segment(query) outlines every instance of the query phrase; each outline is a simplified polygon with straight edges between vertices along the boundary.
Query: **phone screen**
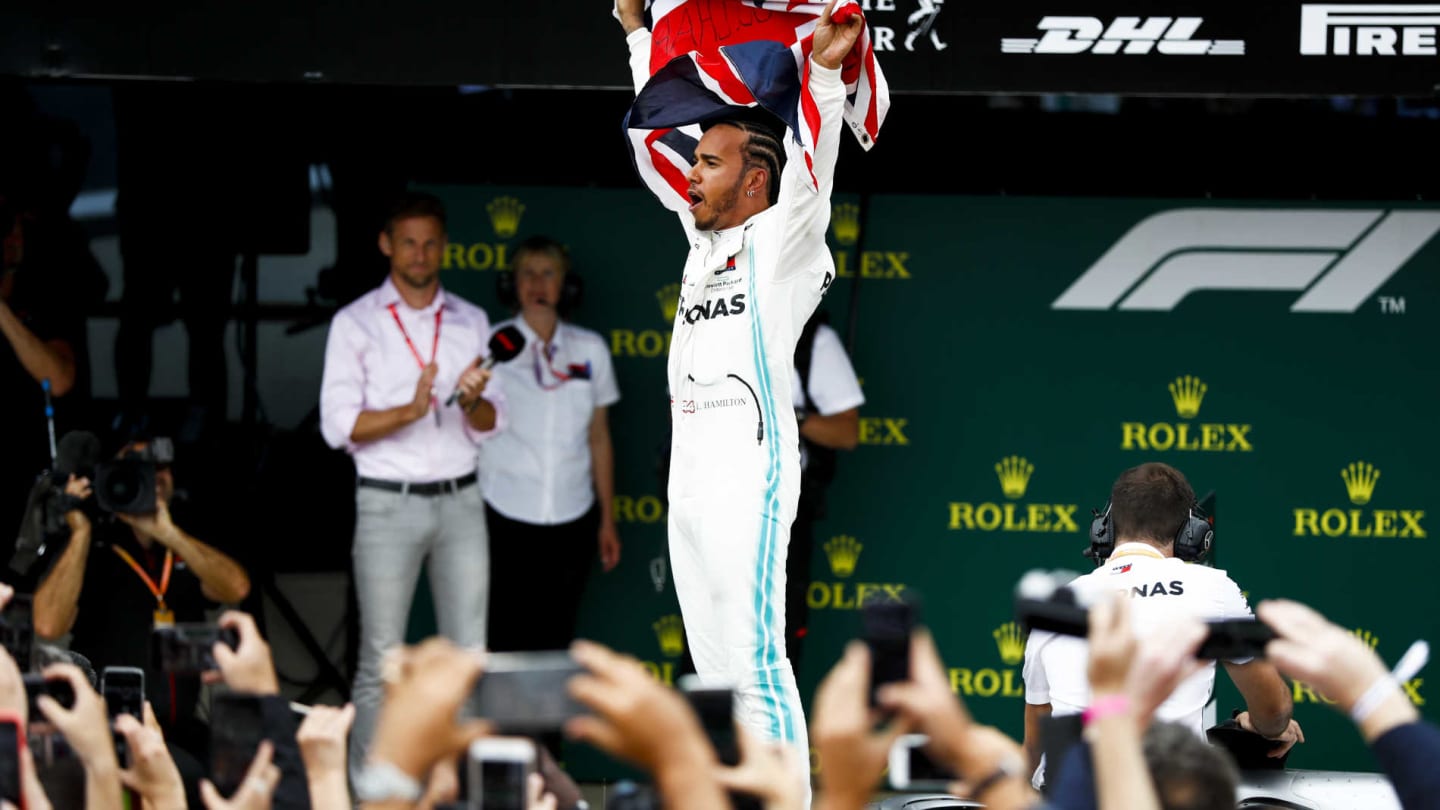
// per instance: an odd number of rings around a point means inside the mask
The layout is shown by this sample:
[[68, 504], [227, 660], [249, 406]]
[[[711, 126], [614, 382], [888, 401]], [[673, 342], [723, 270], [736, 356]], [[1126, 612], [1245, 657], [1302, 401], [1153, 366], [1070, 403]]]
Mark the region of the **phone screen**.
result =
[[264, 736], [264, 730], [261, 699], [257, 696], [223, 693], [212, 697], [210, 724], [211, 732], [211, 780], [224, 796], [229, 796], [238, 790]]
[[905, 681], [910, 678], [909, 663], [910, 636], [918, 621], [916, 606], [910, 602], [898, 600], [873, 600], [863, 605], [864, 638], [871, 656], [870, 704], [875, 706], [877, 689], [884, 684]]
[[568, 685], [570, 678], [584, 670], [573, 659], [567, 650], [530, 652], [498, 652], [488, 654], [485, 674], [477, 682], [476, 691], [469, 703], [469, 711], [493, 723], [501, 733], [533, 733], [558, 730], [569, 717], [588, 713], [588, 709], [569, 696]]
[[526, 763], [517, 760], [495, 759], [485, 759], [480, 761], [481, 781], [481, 802], [480, 807], [484, 810], [526, 810], [527, 790], [526, 780], [529, 770]]
[[709, 688], [694, 686], [683, 691], [699, 717], [705, 731], [716, 751], [719, 761], [726, 766], [739, 765], [739, 755], [734, 716], [733, 691], [727, 688]]
[[0, 799], [7, 801], [17, 808], [21, 806], [20, 736], [21, 728], [14, 720], [2, 720], [0, 724]]
[[144, 671], [137, 668], [107, 667], [102, 674], [102, 692], [107, 704], [108, 712], [112, 720], [123, 714], [128, 714], [137, 719], [143, 721], [144, 713]]
[[198, 674], [217, 669], [213, 656], [213, 648], [216, 641], [224, 642], [233, 649], [238, 645], [238, 638], [234, 630], [204, 623], [181, 623], [170, 626], [156, 627], [152, 635], [152, 656], [157, 669], [164, 672], [179, 674]]

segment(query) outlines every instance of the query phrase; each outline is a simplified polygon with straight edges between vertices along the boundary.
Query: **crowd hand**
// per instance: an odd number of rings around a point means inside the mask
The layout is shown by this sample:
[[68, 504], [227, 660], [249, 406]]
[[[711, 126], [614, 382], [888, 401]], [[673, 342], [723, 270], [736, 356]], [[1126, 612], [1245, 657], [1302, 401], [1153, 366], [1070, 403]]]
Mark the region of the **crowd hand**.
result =
[[278, 679], [274, 667], [269, 645], [262, 636], [252, 616], [242, 611], [230, 610], [222, 614], [218, 621], [219, 627], [234, 629], [239, 637], [239, 643], [233, 651], [225, 642], [215, 642], [211, 652], [219, 670], [205, 673], [203, 680], [207, 683], [224, 682], [232, 691], [258, 695], [277, 695], [279, 691]]
[[912, 721], [907, 714], [900, 714], [877, 732], [878, 715], [868, 704], [870, 657], [867, 647], [861, 642], [852, 640], [847, 646], [841, 659], [817, 687], [814, 699], [812, 734], [821, 764], [820, 779], [827, 806], [861, 808], [879, 782], [887, 761], [890, 748], [901, 735], [912, 730]]
[[1348, 713], [1357, 701], [1376, 680], [1388, 676], [1389, 670], [1376, 653], [1352, 633], [1330, 622], [1311, 608], [1294, 601], [1277, 599], [1264, 601], [1257, 608], [1257, 616], [1280, 636], [1266, 646], [1266, 658], [1281, 671], [1314, 687], [1334, 701], [1339, 709]]
[[182, 779], [157, 725], [152, 726], [153, 714], [147, 701], [145, 724], [128, 714], [121, 714], [115, 721], [115, 730], [125, 738], [131, 765], [119, 772], [122, 784], [140, 794], [149, 810], [186, 810], [186, 798]]
[[530, 774], [527, 778], [527, 799], [526, 806], [527, 810], [557, 810], [557, 800], [555, 796], [545, 790], [545, 781], [543, 776], [536, 772]]
[[[1303, 731], [1297, 721], [1292, 717], [1286, 729], [1279, 735], [1265, 738], [1271, 740], [1280, 741], [1282, 744], [1267, 752], [1267, 756], [1271, 758], [1282, 758], [1297, 743], [1305, 742]], [[1238, 725], [1248, 731], [1259, 734], [1252, 722], [1249, 711], [1243, 711], [1235, 718]]]
[[456, 386], [461, 406], [467, 408], [483, 393], [493, 373], [491, 369], [481, 368], [482, 359], [476, 358], [461, 375]]
[[222, 797], [217, 788], [207, 779], [202, 780], [200, 786], [201, 797], [207, 810], [269, 810], [274, 791], [281, 777], [280, 768], [272, 763], [274, 750], [272, 741], [263, 740], [240, 786], [230, 798]]
[[45, 717], [65, 738], [67, 742], [83, 762], [87, 770], [93, 773], [119, 772], [108, 714], [104, 700], [91, 686], [87, 677], [73, 664], [53, 664], [42, 669], [42, 675], [47, 679], [62, 679], [69, 682], [75, 696], [74, 706], [67, 710], [47, 694], [38, 698], [36, 704]]
[[0, 646], [0, 711], [8, 711], [18, 716], [23, 723], [28, 723], [28, 697], [20, 669], [7, 650]]
[[621, 554], [621, 544], [615, 524], [611, 521], [602, 523], [598, 533], [598, 539], [599, 553], [603, 571], [608, 572], [613, 570], [619, 563]]
[[425, 784], [424, 792], [415, 806], [415, 810], [430, 810], [457, 801], [460, 797], [459, 767], [461, 762], [455, 757], [442, 758], [431, 770], [429, 777]]
[[311, 782], [335, 775], [345, 776], [347, 764], [347, 738], [355, 716], [355, 706], [349, 703], [342, 707], [313, 705], [297, 730], [296, 737], [307, 776]]
[[1139, 729], [1147, 727], [1155, 711], [1182, 681], [1206, 665], [1194, 656], [1207, 632], [1206, 624], [1195, 618], [1180, 618], [1142, 639], [1137, 639], [1132, 630], [1129, 599], [1115, 596], [1091, 608], [1089, 626], [1089, 675], [1092, 692], [1097, 695], [1123, 693], [1132, 700], [1131, 713]]
[[14, 587], [7, 584], [0, 583], [0, 610], [4, 609], [14, 597], [15, 593]]
[[833, 20], [832, 16], [837, 0], [830, 0], [818, 21], [813, 36], [812, 59], [821, 66], [832, 70], [839, 68], [854, 46], [865, 25], [865, 20], [858, 10], [842, 22]]
[[805, 782], [798, 776], [805, 770], [795, 750], [791, 746], [760, 740], [745, 727], [737, 727], [740, 763], [733, 767], [717, 765], [714, 772], [716, 781], [726, 790], [747, 794], [759, 798], [767, 810], [803, 810], [805, 806]]
[[958, 769], [965, 750], [966, 736], [972, 726], [972, 720], [966, 708], [953, 691], [932, 636], [928, 630], [921, 628], [912, 635], [910, 657], [912, 677], [910, 681], [884, 685], [878, 692], [877, 699], [881, 706], [905, 716], [913, 726], [929, 736], [932, 755]]
[[580, 640], [571, 645], [572, 656], [588, 671], [570, 678], [569, 693], [597, 714], [576, 717], [567, 722], [565, 730], [572, 738], [587, 742], [613, 755], [642, 767], [658, 778], [669, 770], [697, 766], [707, 773], [715, 763], [714, 751], [705, 735], [693, 710], [677, 691], [659, 683], [634, 659], [592, 642]]
[[456, 718], [483, 671], [483, 655], [463, 648], [438, 635], [411, 647], [394, 648], [382, 663], [382, 675], [385, 680], [385, 693], [370, 756], [395, 766], [416, 779], [423, 778], [441, 759], [457, 757], [472, 741], [490, 732], [490, 725], [481, 719], [457, 723]]
[[414, 398], [410, 404], [410, 415], [413, 419], [417, 420], [425, 416], [429, 411], [435, 397], [434, 388], [434, 380], [439, 367], [433, 362], [424, 367], [417, 382]]

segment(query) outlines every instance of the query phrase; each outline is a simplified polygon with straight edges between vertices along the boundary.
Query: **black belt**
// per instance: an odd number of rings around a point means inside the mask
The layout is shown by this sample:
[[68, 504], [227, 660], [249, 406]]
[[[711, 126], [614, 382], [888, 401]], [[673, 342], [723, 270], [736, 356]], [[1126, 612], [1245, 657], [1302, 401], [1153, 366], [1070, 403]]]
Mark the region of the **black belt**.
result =
[[473, 472], [459, 478], [447, 480], [419, 483], [412, 483], [359, 477], [356, 484], [360, 487], [366, 487], [405, 494], [432, 496], [449, 493], [453, 493], [476, 483], [478, 476]]

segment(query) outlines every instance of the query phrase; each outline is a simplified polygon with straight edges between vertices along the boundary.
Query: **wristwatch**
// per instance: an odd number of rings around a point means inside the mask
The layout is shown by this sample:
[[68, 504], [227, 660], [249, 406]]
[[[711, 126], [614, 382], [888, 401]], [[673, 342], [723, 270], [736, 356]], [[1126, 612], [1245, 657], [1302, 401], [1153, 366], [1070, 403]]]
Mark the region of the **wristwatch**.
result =
[[353, 787], [357, 799], [363, 802], [379, 802], [396, 800], [410, 802], [419, 800], [423, 793], [423, 787], [420, 782], [392, 764], [382, 761], [371, 761], [366, 763], [355, 779]]

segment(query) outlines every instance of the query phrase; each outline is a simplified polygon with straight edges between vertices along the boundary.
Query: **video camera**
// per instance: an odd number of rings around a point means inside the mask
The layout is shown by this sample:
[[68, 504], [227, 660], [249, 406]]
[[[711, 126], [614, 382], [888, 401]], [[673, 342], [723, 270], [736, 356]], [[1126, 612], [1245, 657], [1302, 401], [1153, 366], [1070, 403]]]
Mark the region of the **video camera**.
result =
[[97, 508], [111, 514], [148, 514], [156, 511], [156, 482], [159, 468], [174, 463], [173, 441], [164, 437], [151, 439], [144, 448], [130, 451], [116, 460], [100, 461], [101, 443], [97, 436], [86, 431], [71, 431], [59, 440], [52, 469], [43, 472], [32, 486], [16, 541], [16, 549], [11, 561], [12, 571], [26, 575], [49, 543], [70, 536], [65, 513], [81, 507], [81, 500], [66, 493], [64, 487], [71, 476], [90, 478]]

